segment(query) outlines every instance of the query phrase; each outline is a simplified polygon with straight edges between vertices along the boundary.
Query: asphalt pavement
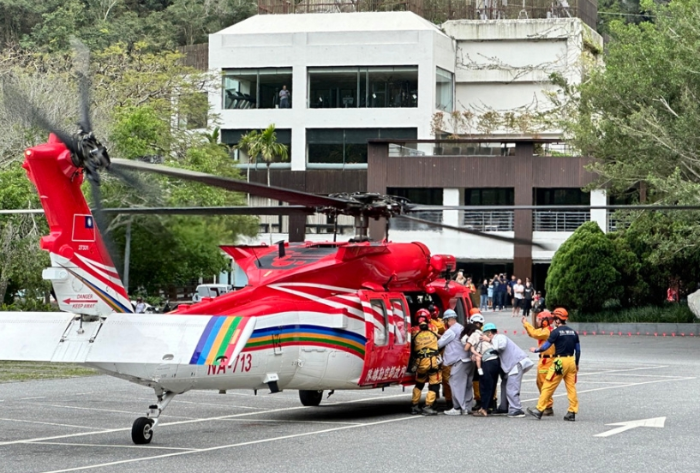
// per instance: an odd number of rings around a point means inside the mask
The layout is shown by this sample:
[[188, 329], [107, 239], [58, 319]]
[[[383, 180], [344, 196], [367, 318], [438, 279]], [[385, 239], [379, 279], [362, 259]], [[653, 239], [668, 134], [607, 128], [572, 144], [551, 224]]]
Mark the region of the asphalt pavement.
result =
[[[144, 470], [156, 472], [217, 472], [221, 471], [264, 472], [464, 472], [470, 470], [496, 472], [693, 472], [699, 470], [698, 397], [700, 390], [700, 341], [696, 337], [582, 336], [582, 357], [578, 382], [580, 410], [575, 423], [562, 421], [567, 405], [563, 383], [555, 399], [555, 416], [538, 421], [533, 418], [420, 416], [409, 416], [410, 388], [337, 392], [318, 407], [302, 407], [294, 390], [275, 394], [230, 391], [225, 394], [194, 391], [175, 398], [165, 412], [149, 446], [133, 446], [130, 437], [131, 424], [155, 400], [151, 390], [106, 376], [0, 384], [0, 473], [76, 471], [125, 472]], [[535, 343], [522, 333], [520, 319], [505, 312], [484, 314], [524, 349]], [[535, 406], [537, 395], [533, 370], [524, 377], [521, 395], [525, 406]]]

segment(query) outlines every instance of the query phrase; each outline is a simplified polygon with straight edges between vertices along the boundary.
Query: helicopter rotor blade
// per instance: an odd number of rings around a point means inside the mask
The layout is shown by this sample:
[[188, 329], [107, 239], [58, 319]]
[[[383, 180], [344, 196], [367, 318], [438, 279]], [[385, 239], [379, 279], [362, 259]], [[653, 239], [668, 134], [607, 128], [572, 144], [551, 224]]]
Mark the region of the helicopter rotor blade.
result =
[[78, 149], [72, 135], [62, 130], [57, 126], [49, 121], [38, 108], [14, 86], [6, 79], [2, 81], [2, 87], [4, 99], [4, 106], [14, 113], [20, 116], [26, 120], [55, 135], [68, 149], [72, 153], [77, 153]]
[[201, 215], [205, 216], [216, 215], [306, 215], [313, 214], [314, 210], [305, 206], [274, 206], [254, 207], [233, 206], [229, 207], [153, 207], [111, 208], [105, 208], [101, 210], [106, 214], [156, 215]]
[[415, 205], [409, 204], [404, 212], [438, 211], [445, 210], [480, 211], [508, 211], [525, 210], [548, 211], [576, 211], [599, 210], [687, 210], [700, 210], [700, 205], [686, 205], [652, 204], [608, 205], [511, 205], [459, 206], [416, 205]]
[[196, 182], [233, 191], [245, 193], [297, 205], [302, 205], [312, 207], [330, 207], [344, 209], [348, 207], [351, 202], [347, 200], [319, 195], [256, 183], [242, 181], [189, 170], [123, 159], [113, 159], [110, 167], [119, 170], [127, 170], [149, 172]]
[[77, 74], [79, 90], [80, 128], [86, 133], [92, 132], [92, 125], [90, 117], [90, 86], [89, 73], [90, 53], [88, 48], [79, 40], [74, 37], [70, 39], [70, 43], [75, 52], [73, 63]]
[[551, 249], [546, 246], [528, 239], [509, 237], [496, 234], [488, 233], [477, 230], [434, 222], [432, 221], [406, 215], [396, 215], [396, 218], [400, 218], [419, 223], [431, 226], [452, 230], [463, 233], [471, 234], [493, 240], [522, 245], [533, 246], [542, 249], [547, 250]]
[[95, 224], [101, 236], [107, 250], [112, 259], [118, 274], [122, 278], [122, 273], [119, 255], [116, 245], [109, 232], [108, 231], [108, 223], [102, 208], [101, 197], [100, 183], [96, 181], [88, 174], [93, 202], [92, 214], [95, 221]]

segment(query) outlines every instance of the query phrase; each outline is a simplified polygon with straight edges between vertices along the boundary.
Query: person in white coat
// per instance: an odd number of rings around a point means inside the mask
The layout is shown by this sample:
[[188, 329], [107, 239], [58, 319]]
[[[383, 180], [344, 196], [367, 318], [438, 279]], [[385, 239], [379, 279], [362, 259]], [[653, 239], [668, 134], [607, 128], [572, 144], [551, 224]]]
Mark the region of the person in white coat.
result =
[[504, 335], [496, 332], [496, 327], [492, 324], [487, 324], [491, 330], [487, 330], [486, 325], [484, 328], [484, 336], [492, 344], [494, 349], [498, 352], [502, 370], [506, 375], [506, 395], [508, 403], [508, 417], [514, 418], [519, 417], [525, 417], [520, 398], [520, 392], [523, 375], [534, 366], [534, 362], [528, 358], [528, 354], [517, 346], [511, 339]]
[[460, 339], [462, 335], [463, 326], [457, 322], [457, 314], [453, 309], [447, 309], [443, 315], [443, 320], [447, 326], [446, 330], [438, 341], [438, 348], [445, 348], [443, 355], [443, 363], [450, 367], [450, 376], [449, 383], [452, 393], [453, 408], [445, 412], [446, 415], [460, 415], [470, 413], [473, 400], [473, 390], [472, 386], [475, 368], [474, 363], [471, 359], [471, 354], [464, 350], [464, 345]]

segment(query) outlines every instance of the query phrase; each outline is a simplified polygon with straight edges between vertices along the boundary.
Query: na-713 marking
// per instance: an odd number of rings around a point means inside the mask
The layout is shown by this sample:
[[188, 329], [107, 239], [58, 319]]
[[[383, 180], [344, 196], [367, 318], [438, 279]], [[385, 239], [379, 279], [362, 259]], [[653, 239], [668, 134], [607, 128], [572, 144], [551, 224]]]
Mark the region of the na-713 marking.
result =
[[[231, 368], [231, 373], [242, 372], [249, 372], [252, 368], [252, 354], [248, 353], [240, 353], [236, 358]], [[226, 374], [228, 370], [227, 364], [223, 363], [219, 365], [208, 365], [207, 375], [213, 375]]]

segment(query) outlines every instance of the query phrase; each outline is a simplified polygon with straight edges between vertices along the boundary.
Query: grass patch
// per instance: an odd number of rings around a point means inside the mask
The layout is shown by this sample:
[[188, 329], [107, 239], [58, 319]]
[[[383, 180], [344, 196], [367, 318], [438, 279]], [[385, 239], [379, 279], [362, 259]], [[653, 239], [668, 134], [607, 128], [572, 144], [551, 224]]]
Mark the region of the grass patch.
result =
[[636, 308], [622, 309], [614, 309], [604, 310], [594, 314], [582, 314], [575, 312], [571, 314], [570, 320], [574, 322], [589, 323], [700, 323], [686, 304], [667, 304], [663, 306], [649, 306]]
[[91, 376], [99, 374], [96, 370], [78, 365], [59, 363], [24, 362], [6, 361], [0, 361], [0, 383], [47, 379], [55, 379]]

